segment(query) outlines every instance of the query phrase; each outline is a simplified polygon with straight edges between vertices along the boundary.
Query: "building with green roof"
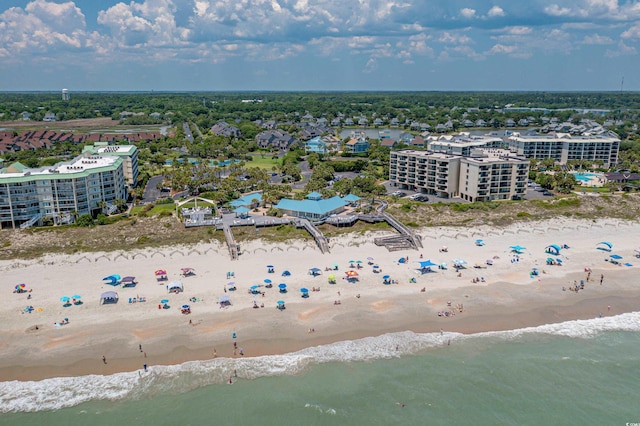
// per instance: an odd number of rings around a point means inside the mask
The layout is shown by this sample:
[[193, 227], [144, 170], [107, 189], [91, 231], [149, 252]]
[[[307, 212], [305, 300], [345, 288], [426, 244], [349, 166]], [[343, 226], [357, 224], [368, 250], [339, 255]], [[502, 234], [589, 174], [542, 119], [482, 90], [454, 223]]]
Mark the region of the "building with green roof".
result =
[[116, 209], [114, 204], [119, 200], [127, 200], [127, 191], [123, 168], [124, 158], [116, 156], [93, 155], [85, 154], [67, 162], [59, 163], [53, 166], [38, 168], [28, 168], [20, 163], [16, 162], [0, 170], [0, 228], [25, 228], [41, 223], [43, 218], [51, 218], [56, 224], [72, 222], [74, 215], [90, 214], [94, 216], [103, 211], [112, 212]]
[[120, 157], [123, 159], [123, 170], [126, 182], [131, 189], [136, 186], [139, 173], [138, 168], [138, 148], [134, 145], [109, 145], [108, 142], [95, 142], [94, 145], [85, 145], [83, 152], [92, 155], [106, 155]]

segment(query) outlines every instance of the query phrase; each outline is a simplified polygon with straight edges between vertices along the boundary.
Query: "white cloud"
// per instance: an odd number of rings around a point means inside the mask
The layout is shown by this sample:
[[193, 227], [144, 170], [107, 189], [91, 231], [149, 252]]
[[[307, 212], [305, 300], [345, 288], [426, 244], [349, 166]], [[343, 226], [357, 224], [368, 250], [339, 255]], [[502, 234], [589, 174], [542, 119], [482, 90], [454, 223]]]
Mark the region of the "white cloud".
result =
[[606, 36], [602, 36], [596, 33], [596, 34], [584, 36], [583, 43], [589, 45], [604, 45], [613, 44], [614, 42], [610, 37]]
[[100, 41], [108, 44], [99, 34], [88, 32], [86, 28], [85, 16], [77, 6], [72, 2], [55, 3], [44, 0], [34, 0], [26, 5], [24, 9], [16, 7], [10, 8], [0, 14], [0, 46], [2, 46], [3, 55], [30, 55], [37, 54], [37, 60], [44, 60], [51, 55], [58, 55], [63, 52], [91, 49]]
[[487, 16], [492, 18], [495, 17], [503, 17], [506, 15], [505, 14], [504, 10], [500, 7], [496, 5], [495, 5], [488, 11]]
[[618, 45], [617, 50], [608, 50], [604, 53], [606, 57], [611, 58], [622, 56], [632, 56], [637, 54], [636, 47], [626, 45], [623, 41], [619, 41]]
[[572, 13], [571, 9], [565, 7], [561, 7], [556, 4], [551, 5], [544, 8], [544, 12], [549, 15], [558, 17], [561, 16], [570, 16]]
[[500, 44], [496, 44], [490, 49], [486, 53], [490, 55], [499, 54], [511, 54], [517, 51], [517, 47], [512, 45], [511, 46]]
[[[161, 46], [176, 46], [189, 35], [189, 30], [185, 28], [178, 28], [175, 22], [174, 15], [176, 11], [176, 6], [172, 0], [146, 0], [140, 3], [133, 1], [128, 5], [120, 2], [104, 11], [99, 12], [97, 22], [109, 28], [112, 36], [118, 45], [125, 46], [148, 45]], [[200, 2], [195, 5], [197, 11], [207, 10], [206, 5]]]
[[476, 10], [474, 9], [468, 8], [464, 8], [460, 10], [460, 15], [465, 18], [467, 19], [471, 19], [475, 17], [476, 13]]
[[439, 37], [438, 41], [442, 43], [453, 44], [467, 44], [471, 42], [471, 38], [465, 35], [453, 34], [446, 31]]
[[640, 39], [640, 23], [636, 23], [636, 24], [632, 26], [621, 34], [621, 37], [627, 39]]

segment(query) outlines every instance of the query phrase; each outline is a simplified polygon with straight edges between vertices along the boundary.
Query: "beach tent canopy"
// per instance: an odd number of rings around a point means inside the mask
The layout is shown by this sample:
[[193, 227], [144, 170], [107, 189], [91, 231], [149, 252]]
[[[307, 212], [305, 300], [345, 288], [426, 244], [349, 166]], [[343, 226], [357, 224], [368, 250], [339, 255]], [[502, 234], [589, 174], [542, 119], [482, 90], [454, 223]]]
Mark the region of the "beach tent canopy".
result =
[[611, 258], [615, 260], [619, 260], [623, 257], [617, 254], [613, 254], [609, 256], [611, 257]]
[[165, 276], [167, 275], [167, 271], [163, 269], [158, 269], [160, 270], [156, 270], [155, 273], [156, 276]]
[[285, 303], [284, 301], [280, 300], [278, 300], [277, 303], [279, 305], [284, 305]]
[[454, 265], [463, 265], [467, 263], [464, 259], [454, 259], [453, 262]]
[[518, 245], [508, 247], [513, 251], [516, 252], [521, 252], [525, 250], [526, 250], [526, 248], [522, 246]]
[[603, 242], [599, 242], [597, 245], [597, 249], [603, 250], [606, 251], [611, 251], [613, 246], [612, 243], [604, 241]]
[[227, 306], [231, 305], [231, 302], [229, 296], [220, 296], [219, 298], [219, 302], [221, 306]]
[[101, 304], [110, 303], [117, 303], [118, 299], [118, 295], [117, 292], [112, 291], [109, 291], [102, 293], [100, 298]]
[[113, 274], [104, 278], [103, 279], [106, 283], [111, 285], [115, 285], [119, 284], [121, 277], [121, 276], [117, 274]]
[[173, 281], [166, 285], [167, 291], [169, 291], [170, 292], [177, 289], [181, 291], [183, 291], [184, 290], [183, 285], [181, 281]]
[[437, 266], [438, 265], [434, 263], [429, 260], [425, 260], [427, 261], [422, 261], [418, 262], [419, 264], [419, 268], [421, 269], [430, 267], [435, 266]]
[[399, 259], [398, 258], [398, 263], [402, 263], [401, 264], [405, 263], [406, 259], [403, 257]]
[[284, 276], [290, 276], [291, 274], [288, 270], [284, 270], [281, 275]]
[[550, 254], [557, 255], [560, 253], [561, 249], [562, 248], [558, 245], [556, 244], [552, 244], [546, 247], [545, 248], [545, 252]]
[[131, 276], [127, 276], [123, 278], [122, 277], [121, 284], [124, 285], [131, 284], [135, 283], [135, 277]]
[[358, 272], [357, 272], [353, 270], [349, 270], [344, 273], [348, 276], [346, 277], [357, 277], [359, 275]]
[[312, 275], [320, 275], [322, 272], [320, 268], [314, 267], [309, 269], [309, 274]]

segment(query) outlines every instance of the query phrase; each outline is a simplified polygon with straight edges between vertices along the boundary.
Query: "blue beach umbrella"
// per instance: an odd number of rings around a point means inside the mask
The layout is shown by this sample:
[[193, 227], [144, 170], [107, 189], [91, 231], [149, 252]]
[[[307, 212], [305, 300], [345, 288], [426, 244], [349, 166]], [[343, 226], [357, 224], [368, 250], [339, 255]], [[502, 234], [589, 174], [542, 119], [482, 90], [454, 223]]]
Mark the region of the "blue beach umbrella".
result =
[[266, 284], [270, 284], [273, 282], [269, 279], [264, 279], [264, 283]]
[[65, 302], [65, 303], [70, 301], [70, 297], [66, 296], [62, 296], [60, 299], [60, 301]]
[[288, 286], [284, 283], [282, 283], [278, 285], [279, 289], [286, 289], [287, 287]]
[[80, 295], [76, 295], [78, 294], [74, 295], [70, 298], [75, 299], [80, 299], [83, 297]]
[[306, 288], [302, 288], [301, 287], [300, 292], [304, 294], [304, 293], [308, 293], [310, 291]]
[[276, 302], [278, 303], [277, 304], [280, 306], [284, 305], [285, 303], [284, 301], [280, 300]]
[[169, 300], [167, 299], [163, 299], [159, 302], [162, 304], [170, 303], [169, 302]]
[[385, 275], [382, 277], [385, 281], [386, 280], [390, 279], [390, 275]]

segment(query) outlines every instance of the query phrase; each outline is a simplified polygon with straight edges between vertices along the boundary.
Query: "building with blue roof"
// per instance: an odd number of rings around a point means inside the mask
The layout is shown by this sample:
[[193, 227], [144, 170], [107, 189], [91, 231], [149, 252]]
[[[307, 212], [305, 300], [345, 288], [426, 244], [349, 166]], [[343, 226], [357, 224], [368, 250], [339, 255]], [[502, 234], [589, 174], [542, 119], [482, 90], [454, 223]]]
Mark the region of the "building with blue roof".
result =
[[320, 193], [314, 192], [307, 195], [306, 200], [281, 199], [278, 204], [274, 206], [284, 214], [291, 216], [308, 219], [314, 221], [322, 220], [334, 214], [338, 214], [345, 210], [345, 206], [350, 204], [338, 195], [328, 199], [322, 199]]
[[305, 142], [305, 151], [308, 153], [326, 154], [328, 152], [328, 148], [326, 144], [322, 140], [320, 136], [317, 136]]
[[254, 208], [258, 206], [262, 200], [262, 192], [253, 192], [255, 193], [250, 193], [243, 196], [235, 200], [230, 202], [230, 205], [235, 208], [240, 207]]

